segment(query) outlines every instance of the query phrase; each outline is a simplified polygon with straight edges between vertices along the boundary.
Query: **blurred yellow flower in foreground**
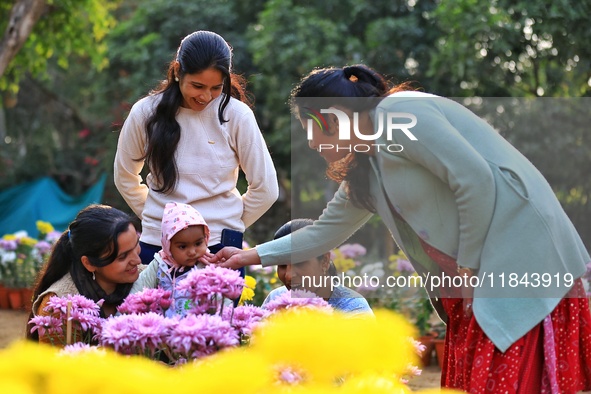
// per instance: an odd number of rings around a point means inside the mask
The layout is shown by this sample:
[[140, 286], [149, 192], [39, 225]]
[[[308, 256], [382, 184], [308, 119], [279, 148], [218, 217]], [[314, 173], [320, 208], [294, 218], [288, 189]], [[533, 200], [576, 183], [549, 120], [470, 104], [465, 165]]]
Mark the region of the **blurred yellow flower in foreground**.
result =
[[[400, 378], [409, 362], [414, 362], [416, 357], [408, 337], [414, 334], [413, 328], [401, 317], [389, 311], [376, 311], [376, 318], [352, 319], [337, 313], [330, 314], [309, 309], [286, 310], [273, 316], [253, 334], [250, 346], [226, 349], [206, 358], [174, 368], [139, 356], [124, 356], [108, 350], [65, 354], [50, 346], [28, 342], [15, 342], [8, 348], [0, 351], [0, 393], [23, 394], [35, 393], [54, 394], [86, 393], [133, 394], [160, 394], [171, 391], [176, 394], [191, 393], [293, 393], [349, 393], [353, 394], [392, 393], [410, 393], [410, 389], [401, 382]], [[278, 378], [278, 366], [292, 366], [294, 371], [300, 371], [304, 379], [291, 384]], [[423, 393], [441, 392], [430, 390]]]
[[358, 318], [352, 319], [338, 312], [328, 313], [306, 308], [301, 310], [289, 310], [269, 318], [262, 328], [263, 332], [255, 332], [251, 342], [252, 350], [263, 354], [270, 359], [272, 363], [284, 363], [305, 369], [311, 381], [326, 384], [346, 375], [356, 374], [366, 371], [380, 371], [401, 376], [408, 364], [417, 362], [415, 352], [407, 338], [414, 336], [414, 328], [401, 317], [389, 311], [376, 311], [376, 318]]

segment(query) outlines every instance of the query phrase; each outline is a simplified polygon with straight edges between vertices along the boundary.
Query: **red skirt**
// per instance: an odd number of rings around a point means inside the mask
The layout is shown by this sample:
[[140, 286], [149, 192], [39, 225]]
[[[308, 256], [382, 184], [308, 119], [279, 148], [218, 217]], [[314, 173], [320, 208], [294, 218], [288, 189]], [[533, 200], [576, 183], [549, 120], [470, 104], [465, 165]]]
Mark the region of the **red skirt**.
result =
[[[441, 387], [458, 389], [471, 393], [503, 393], [528, 394], [547, 393], [574, 394], [584, 390], [591, 390], [591, 311], [580, 278], [569, 293], [545, 319], [512, 345], [505, 352], [501, 352], [484, 333], [473, 315], [464, 315], [462, 298], [442, 298], [443, 306], [448, 316], [448, 321], [445, 342], [445, 356], [441, 379]], [[423, 243], [426, 253], [447, 272], [451, 272], [456, 263], [454, 259]]]

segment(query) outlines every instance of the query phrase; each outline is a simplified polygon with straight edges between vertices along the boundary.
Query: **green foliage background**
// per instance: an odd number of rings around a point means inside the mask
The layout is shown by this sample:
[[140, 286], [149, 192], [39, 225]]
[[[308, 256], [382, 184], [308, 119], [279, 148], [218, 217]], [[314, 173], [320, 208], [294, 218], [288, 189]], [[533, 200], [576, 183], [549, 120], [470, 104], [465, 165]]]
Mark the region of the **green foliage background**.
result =
[[[49, 11], [36, 26], [33, 34], [0, 82], [4, 101], [0, 118], [0, 189], [47, 174], [56, 177], [70, 193], [81, 193], [104, 171], [112, 177], [112, 163], [119, 129], [131, 104], [149, 92], [162, 76], [182, 37], [198, 29], [214, 30], [226, 38], [234, 48], [235, 71], [247, 77], [256, 101], [256, 114], [278, 169], [283, 192], [280, 201], [247, 234], [251, 245], [268, 239], [278, 226], [289, 219], [293, 209], [300, 216], [317, 217], [334, 188], [323, 179], [298, 178], [298, 167], [304, 163], [323, 168], [323, 162], [314, 154], [305, 160], [291, 155], [306, 149], [304, 138], [294, 138], [287, 100], [291, 89], [301, 76], [316, 67], [339, 66], [363, 62], [383, 73], [394, 83], [410, 81], [425, 91], [449, 97], [589, 97], [591, 86], [591, 31], [588, 27], [591, 0], [556, 0], [550, 3], [540, 0], [378, 0], [367, 2], [348, 0], [303, 1], [293, 0], [211, 1], [125, 0], [113, 1], [79, 0], [53, 0]], [[591, 160], [590, 134], [581, 123], [576, 130], [566, 130], [559, 113], [544, 119], [548, 125], [542, 135], [524, 123], [501, 131], [544, 172], [587, 244], [591, 245], [590, 204], [591, 182], [586, 172]], [[129, 211], [110, 180], [104, 202]], [[0, 29], [7, 17], [12, 2], [0, 5]], [[371, 222], [376, 235], [385, 233], [378, 220]]]

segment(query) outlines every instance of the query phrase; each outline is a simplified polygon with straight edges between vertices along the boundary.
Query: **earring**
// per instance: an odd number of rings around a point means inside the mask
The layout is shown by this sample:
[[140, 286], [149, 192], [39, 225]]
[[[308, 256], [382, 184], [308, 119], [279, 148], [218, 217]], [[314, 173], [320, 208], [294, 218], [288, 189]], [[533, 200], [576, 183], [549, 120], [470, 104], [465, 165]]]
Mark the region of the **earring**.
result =
[[179, 82], [179, 79], [176, 75], [175, 77], [175, 81], [178, 82]]
[[92, 273], [92, 278], [94, 282], [96, 279], [94, 270]]

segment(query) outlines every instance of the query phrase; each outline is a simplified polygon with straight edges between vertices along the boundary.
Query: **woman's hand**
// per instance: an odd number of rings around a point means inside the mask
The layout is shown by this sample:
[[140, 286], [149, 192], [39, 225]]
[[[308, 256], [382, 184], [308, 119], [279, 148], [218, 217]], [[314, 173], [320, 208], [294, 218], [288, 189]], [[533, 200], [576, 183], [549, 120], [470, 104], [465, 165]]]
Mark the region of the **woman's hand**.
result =
[[462, 288], [463, 305], [463, 309], [464, 313], [467, 317], [471, 317], [473, 313], [472, 305], [473, 303], [473, 289], [471, 286], [467, 286]]
[[472, 307], [473, 301], [474, 288], [471, 286], [471, 282], [470, 278], [475, 275], [474, 271], [469, 268], [459, 268], [458, 271], [459, 274], [462, 278], [462, 284], [461, 293], [463, 300], [463, 310], [466, 317], [471, 317], [473, 313]]
[[224, 247], [214, 255], [209, 254], [202, 257], [206, 264], [213, 264], [225, 268], [236, 269], [251, 265], [255, 265], [260, 264], [260, 258], [255, 249], [244, 250], [234, 247]]

